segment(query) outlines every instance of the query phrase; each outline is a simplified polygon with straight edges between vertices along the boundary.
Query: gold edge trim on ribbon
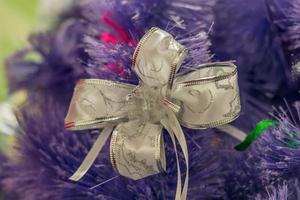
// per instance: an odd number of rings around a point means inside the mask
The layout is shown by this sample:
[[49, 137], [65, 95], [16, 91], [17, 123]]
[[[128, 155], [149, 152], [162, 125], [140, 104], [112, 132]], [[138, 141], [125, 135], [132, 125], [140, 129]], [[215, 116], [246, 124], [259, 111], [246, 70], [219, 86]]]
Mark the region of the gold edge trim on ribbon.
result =
[[227, 124], [235, 120], [240, 116], [240, 112], [236, 112], [238, 113], [234, 115], [230, 118], [217, 121], [206, 124], [198, 125], [193, 124], [186, 122], [181, 119], [179, 119], [180, 124], [185, 127], [191, 129], [202, 129], [215, 128], [222, 125]]
[[[194, 85], [207, 84], [205, 83], [215, 82], [229, 78], [234, 76], [237, 75], [237, 67], [232, 63], [227, 63], [228, 65], [222, 67], [229, 67], [233, 68], [233, 71], [228, 73], [225, 73], [221, 75], [209, 77], [205, 77], [200, 79], [183, 82], [181, 82], [177, 83], [179, 87], [186, 87]], [[209, 65], [207, 63], [207, 67], [203, 67], [203, 68], [197, 69], [197, 71], [202, 69], [205, 68], [207, 68], [212, 66], [215, 64]], [[182, 74], [181, 76], [183, 76]]]
[[[177, 53], [171, 66], [171, 70], [168, 81], [168, 89], [170, 90], [166, 90], [170, 93], [172, 89], [174, 80], [176, 75], [176, 71], [178, 64], [181, 60], [178, 59], [181, 59], [183, 55], [187, 52], [187, 48], [183, 47], [185, 46], [180, 45], [181, 48], [180, 49]], [[169, 98], [171, 94], [167, 94], [168, 96]], [[172, 39], [175, 40], [173, 36], [172, 35]]]
[[156, 27], [152, 27], [151, 29], [150, 27], [150, 31], [149, 29], [140, 40], [134, 52], [132, 61], [132, 65], [133, 67], [135, 66], [137, 57], [142, 46], [152, 34], [153, 33], [158, 30], [160, 29]]
[[96, 123], [107, 122], [113, 121], [125, 118], [127, 118], [127, 115], [123, 115], [125, 116], [113, 116], [109, 117], [97, 118], [94, 120], [86, 120], [74, 122], [75, 127], [76, 126], [87, 125], [91, 125]]
[[128, 119], [129, 118], [125, 115], [126, 116], [120, 116], [108, 117], [102, 118], [95, 120], [90, 120], [75, 122], [67, 122], [64, 124], [68, 124], [72, 123], [73, 125], [73, 126], [66, 129], [70, 130], [78, 130], [89, 129], [102, 128], [106, 125], [108, 124], [105, 124], [111, 122], [115, 123], [119, 123]]
[[136, 87], [137, 86], [132, 84], [119, 82], [117, 81], [113, 81], [102, 79], [82, 79], [77, 83], [80, 84], [93, 84], [109, 86], [121, 88], [132, 89]]
[[196, 67], [192, 68], [192, 71], [188, 71], [179, 73], [176, 75], [180, 76], [183, 76], [188, 74], [194, 71], [197, 71], [205, 68], [216, 67], [214, 66], [223, 67], [229, 67], [234, 69], [238, 67], [231, 61], [220, 61], [218, 62], [211, 62], [200, 64], [199, 63]]
[[159, 133], [156, 137], [156, 141], [155, 148], [156, 146], [155, 157], [157, 167], [160, 172], [165, 172], [165, 170], [163, 166], [162, 167], [161, 156], [161, 148], [164, 148], [164, 145], [161, 145], [163, 135], [162, 137], [163, 128], [162, 130], [161, 128], [160, 135]]
[[119, 134], [118, 130], [117, 129], [116, 136], [116, 137], [114, 145], [114, 151], [115, 165], [115, 169], [118, 174], [123, 175], [119, 170], [118, 168], [118, 164], [117, 161], [120, 160], [120, 154], [121, 152], [120, 145], [116, 145], [117, 141], [121, 139], [122, 141], [123, 139], [122, 143], [123, 141], [124, 143], [124, 139], [122, 136], [120, 139]]
[[118, 173], [119, 173], [117, 168], [116, 161], [116, 144], [118, 133], [117, 129], [116, 131], [115, 129], [112, 134], [110, 145], [110, 155], [111, 163], [112, 165], [114, 170]]

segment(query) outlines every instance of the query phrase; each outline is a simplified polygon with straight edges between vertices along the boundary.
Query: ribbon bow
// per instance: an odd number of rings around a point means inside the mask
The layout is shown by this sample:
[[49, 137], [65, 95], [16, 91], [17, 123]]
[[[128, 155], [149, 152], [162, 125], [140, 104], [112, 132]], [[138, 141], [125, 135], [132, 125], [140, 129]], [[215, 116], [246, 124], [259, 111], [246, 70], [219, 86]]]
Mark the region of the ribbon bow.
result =
[[[176, 154], [178, 177], [176, 199], [186, 199], [188, 186], [189, 168], [188, 150], [185, 138], [181, 125], [193, 129], [202, 129], [219, 126], [230, 122], [239, 116], [240, 108], [239, 94], [238, 90], [236, 65], [226, 62], [212, 63], [198, 66], [191, 72], [175, 76], [186, 54], [187, 50], [168, 33], [158, 28], [151, 28], [143, 37], [138, 44], [133, 56], [133, 69], [140, 79], [139, 86], [112, 81], [99, 79], [87, 79], [81, 80], [77, 83], [66, 119], [65, 128], [72, 130], [78, 130], [104, 128], [79, 168], [70, 179], [77, 182], [89, 169], [112, 132], [110, 144], [110, 154], [111, 162], [115, 170], [120, 174], [135, 180], [143, 178], [166, 170], [166, 163], [162, 130], [166, 129], [172, 140]], [[185, 157], [186, 171], [183, 187], [181, 185], [181, 175], [176, 145], [177, 140]]]

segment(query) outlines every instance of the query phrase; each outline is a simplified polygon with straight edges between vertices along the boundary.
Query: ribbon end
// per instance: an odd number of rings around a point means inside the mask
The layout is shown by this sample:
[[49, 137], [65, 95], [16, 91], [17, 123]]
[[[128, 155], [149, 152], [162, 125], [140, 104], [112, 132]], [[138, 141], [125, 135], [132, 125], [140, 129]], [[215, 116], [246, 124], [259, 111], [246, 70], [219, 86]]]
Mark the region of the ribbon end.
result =
[[77, 174], [76, 173], [74, 174], [70, 177], [69, 176], [69, 180], [76, 181], [76, 182], [80, 180], [82, 178]]
[[105, 143], [109, 137], [113, 129], [113, 127], [107, 127], [103, 129], [101, 134], [100, 134], [90, 150], [81, 164], [77, 170], [69, 179], [70, 180], [75, 181], [79, 181], [86, 173], [90, 168], [96, 159], [99, 153], [103, 147]]

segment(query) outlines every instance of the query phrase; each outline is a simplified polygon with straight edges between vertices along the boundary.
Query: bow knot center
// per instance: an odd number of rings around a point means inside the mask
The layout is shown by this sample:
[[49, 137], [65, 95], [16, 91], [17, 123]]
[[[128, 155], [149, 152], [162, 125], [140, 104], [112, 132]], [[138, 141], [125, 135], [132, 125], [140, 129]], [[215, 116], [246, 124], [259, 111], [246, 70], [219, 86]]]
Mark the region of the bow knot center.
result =
[[157, 88], [159, 87], [152, 88], [145, 86], [138, 85], [132, 92], [132, 93], [127, 95], [126, 99], [131, 108], [128, 115], [130, 119], [138, 119], [144, 122], [148, 122], [157, 123], [165, 116], [167, 107], [166, 106], [163, 95], [162, 94], [162, 88]]

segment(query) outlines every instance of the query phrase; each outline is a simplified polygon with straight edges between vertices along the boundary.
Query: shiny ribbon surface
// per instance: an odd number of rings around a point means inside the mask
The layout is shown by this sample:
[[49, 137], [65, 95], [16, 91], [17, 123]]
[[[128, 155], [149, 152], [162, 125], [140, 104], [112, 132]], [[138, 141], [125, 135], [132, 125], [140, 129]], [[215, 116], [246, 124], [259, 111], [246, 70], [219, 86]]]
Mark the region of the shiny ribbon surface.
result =
[[[135, 85], [100, 79], [88, 79], [80, 80], [76, 86], [67, 116], [65, 120], [65, 127], [70, 130], [103, 129], [101, 133], [86, 157], [78, 169], [70, 179], [76, 181], [83, 177], [94, 162], [102, 147], [111, 135], [110, 146], [110, 156], [113, 167], [120, 174], [135, 180], [159, 173], [166, 170], [166, 162], [162, 130], [166, 129], [170, 136], [174, 147], [177, 165], [177, 187], [175, 199], [186, 199], [188, 186], [189, 168], [189, 161], [187, 144], [181, 126], [196, 129], [204, 129], [219, 126], [230, 122], [237, 118], [240, 112], [240, 104], [237, 80], [236, 66], [229, 62], [210, 63], [193, 67], [191, 72], [183, 74], [176, 74], [186, 55], [187, 50], [168, 33], [158, 28], [151, 28], [140, 41], [133, 56], [133, 69], [139, 78], [139, 85]], [[186, 170], [184, 182], [182, 182], [176, 143], [177, 141], [185, 158]]]

